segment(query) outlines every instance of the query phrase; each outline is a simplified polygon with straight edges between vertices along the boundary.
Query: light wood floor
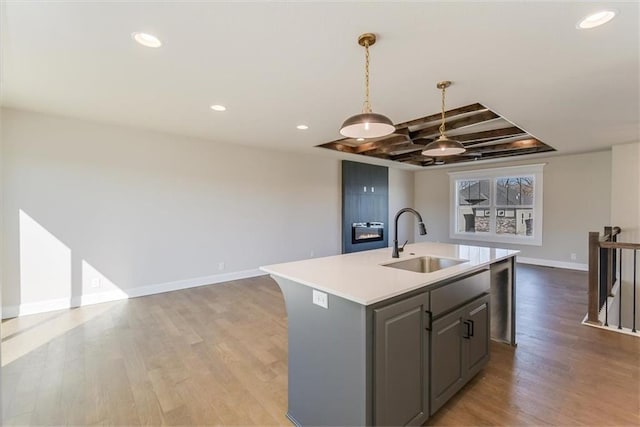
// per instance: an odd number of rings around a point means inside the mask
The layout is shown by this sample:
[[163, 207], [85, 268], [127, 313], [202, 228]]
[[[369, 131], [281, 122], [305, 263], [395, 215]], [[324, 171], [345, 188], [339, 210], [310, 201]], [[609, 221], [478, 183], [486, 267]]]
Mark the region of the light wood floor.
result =
[[[93, 316], [81, 316], [82, 322], [73, 328], [49, 328], [63, 316], [73, 316], [92, 307], [3, 321], [3, 351], [16, 340], [39, 329], [55, 331], [46, 342], [2, 367], [2, 404], [4, 425], [291, 425], [286, 419], [287, 383], [286, 315], [283, 298], [276, 284], [267, 276], [112, 303]], [[518, 349], [492, 343], [492, 358], [488, 366], [428, 422], [432, 425], [640, 425], [640, 339], [579, 325], [586, 311], [586, 273], [521, 265], [517, 270]]]

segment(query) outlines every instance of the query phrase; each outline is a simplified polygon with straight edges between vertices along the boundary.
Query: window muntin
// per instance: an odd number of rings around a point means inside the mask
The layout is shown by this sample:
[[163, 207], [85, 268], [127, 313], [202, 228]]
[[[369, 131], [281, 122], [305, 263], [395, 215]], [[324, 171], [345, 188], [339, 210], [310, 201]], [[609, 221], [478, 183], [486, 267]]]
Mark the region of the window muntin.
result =
[[510, 176], [508, 177], [500, 177], [495, 179], [496, 190], [495, 191], [496, 221], [495, 230], [496, 234], [526, 237], [533, 237], [533, 229], [535, 176]]
[[459, 180], [456, 182], [457, 196], [457, 232], [486, 233], [490, 232], [490, 211], [490, 195], [491, 181], [486, 178], [481, 180]]

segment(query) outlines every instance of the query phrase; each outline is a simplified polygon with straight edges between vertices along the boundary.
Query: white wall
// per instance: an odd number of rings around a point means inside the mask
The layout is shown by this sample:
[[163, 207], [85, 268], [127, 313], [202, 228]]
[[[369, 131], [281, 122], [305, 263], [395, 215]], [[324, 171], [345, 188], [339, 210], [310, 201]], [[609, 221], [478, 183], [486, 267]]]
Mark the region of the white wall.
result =
[[611, 217], [613, 225], [618, 225], [622, 228], [621, 240], [632, 242], [640, 242], [640, 143], [616, 145], [612, 147]]
[[[612, 225], [620, 226], [622, 231], [617, 240], [623, 242], [640, 243], [640, 143], [613, 145], [612, 152], [611, 212]], [[622, 319], [623, 326], [630, 328], [632, 324], [633, 280], [633, 251], [623, 250]], [[640, 328], [640, 282], [637, 283], [636, 302], [638, 309], [636, 315], [636, 325]], [[611, 313], [615, 324], [617, 324], [617, 297]]]
[[[260, 265], [339, 253], [340, 249], [340, 162], [334, 159], [251, 148], [97, 123], [6, 109], [1, 111], [3, 224], [2, 295], [5, 316], [38, 311], [111, 298], [131, 296], [248, 276]], [[586, 234], [610, 223], [611, 155], [606, 152], [536, 159], [533, 163], [546, 162], [543, 247], [509, 245], [523, 251], [523, 257], [570, 262], [569, 253], [577, 253], [577, 265], [586, 264]], [[400, 219], [399, 240], [448, 241], [449, 189], [447, 169], [412, 172], [389, 169], [389, 241], [393, 241], [393, 219], [399, 208], [414, 207], [422, 214], [430, 234], [418, 237], [413, 216], [406, 214]], [[500, 165], [524, 164], [533, 162], [519, 161]]]
[[[2, 296], [4, 277], [3, 279], [4, 271], [3, 245], [4, 239], [3, 216], [3, 175], [2, 171], [3, 167], [3, 151], [2, 136], [3, 118], [2, 120], [3, 112], [0, 108], [0, 319], [2, 319]], [[2, 365], [2, 347], [0, 344], [0, 368]], [[3, 419], [2, 408], [3, 405], [0, 405], [0, 419]], [[0, 387], [0, 403], [2, 400], [2, 387]], [[1, 332], [2, 326], [0, 321], [0, 337], [3, 337]]]
[[[58, 304], [98, 301], [103, 297], [135, 295], [253, 274], [259, 265], [295, 260], [340, 252], [340, 169], [338, 160], [245, 147], [13, 110], [2, 110], [2, 191], [4, 198], [3, 252], [4, 260], [2, 297], [6, 316], [16, 315], [20, 305], [24, 312], [44, 310]], [[391, 173], [392, 180], [407, 181], [407, 176]], [[395, 203], [405, 203], [407, 196], [400, 196]]]
[[[455, 168], [443, 168], [415, 173], [415, 208], [422, 213], [430, 232], [426, 239], [418, 236], [417, 240], [424, 240], [511, 248], [521, 250], [521, 257], [543, 260], [548, 264], [578, 268], [586, 268], [588, 251], [587, 240], [589, 231], [599, 231], [610, 222], [611, 155], [609, 151], [553, 157], [523, 161], [507, 162], [482, 166], [478, 164]], [[460, 240], [449, 238], [449, 178], [447, 172], [528, 164], [547, 163], [544, 168], [543, 237], [543, 246], [534, 246]], [[573, 252], [577, 257], [574, 262], [570, 257]]]

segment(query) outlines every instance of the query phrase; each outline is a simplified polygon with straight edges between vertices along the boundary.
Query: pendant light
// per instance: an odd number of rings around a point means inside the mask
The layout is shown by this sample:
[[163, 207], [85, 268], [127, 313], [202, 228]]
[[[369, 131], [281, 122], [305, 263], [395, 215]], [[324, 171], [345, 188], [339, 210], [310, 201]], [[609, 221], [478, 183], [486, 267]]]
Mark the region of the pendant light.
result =
[[375, 138], [390, 135], [395, 131], [395, 127], [390, 119], [384, 115], [372, 112], [369, 99], [369, 47], [376, 43], [376, 35], [368, 32], [359, 36], [357, 43], [365, 48], [365, 99], [363, 107], [363, 112], [348, 118], [341, 126], [340, 132], [343, 136], [351, 138]]
[[445, 133], [445, 89], [451, 85], [451, 81], [442, 81], [437, 84], [437, 88], [442, 90], [441, 104], [442, 112], [442, 122], [439, 128], [440, 134], [438, 139], [426, 145], [425, 150], [422, 151], [422, 155], [433, 157], [455, 155], [463, 153], [467, 150], [463, 146], [460, 142], [448, 138]]

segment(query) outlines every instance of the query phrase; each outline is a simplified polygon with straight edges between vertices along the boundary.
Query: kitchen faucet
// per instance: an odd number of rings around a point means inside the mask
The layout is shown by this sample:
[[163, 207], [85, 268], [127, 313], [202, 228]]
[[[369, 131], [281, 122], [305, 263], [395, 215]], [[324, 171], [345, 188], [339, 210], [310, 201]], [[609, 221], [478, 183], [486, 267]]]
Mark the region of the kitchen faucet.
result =
[[426, 228], [423, 222], [421, 215], [415, 210], [411, 208], [402, 208], [395, 216], [394, 223], [395, 229], [394, 240], [394, 244], [392, 256], [394, 258], [399, 258], [398, 237], [398, 220], [401, 215], [405, 212], [412, 212], [418, 219], [419, 235], [426, 235], [427, 233]]

